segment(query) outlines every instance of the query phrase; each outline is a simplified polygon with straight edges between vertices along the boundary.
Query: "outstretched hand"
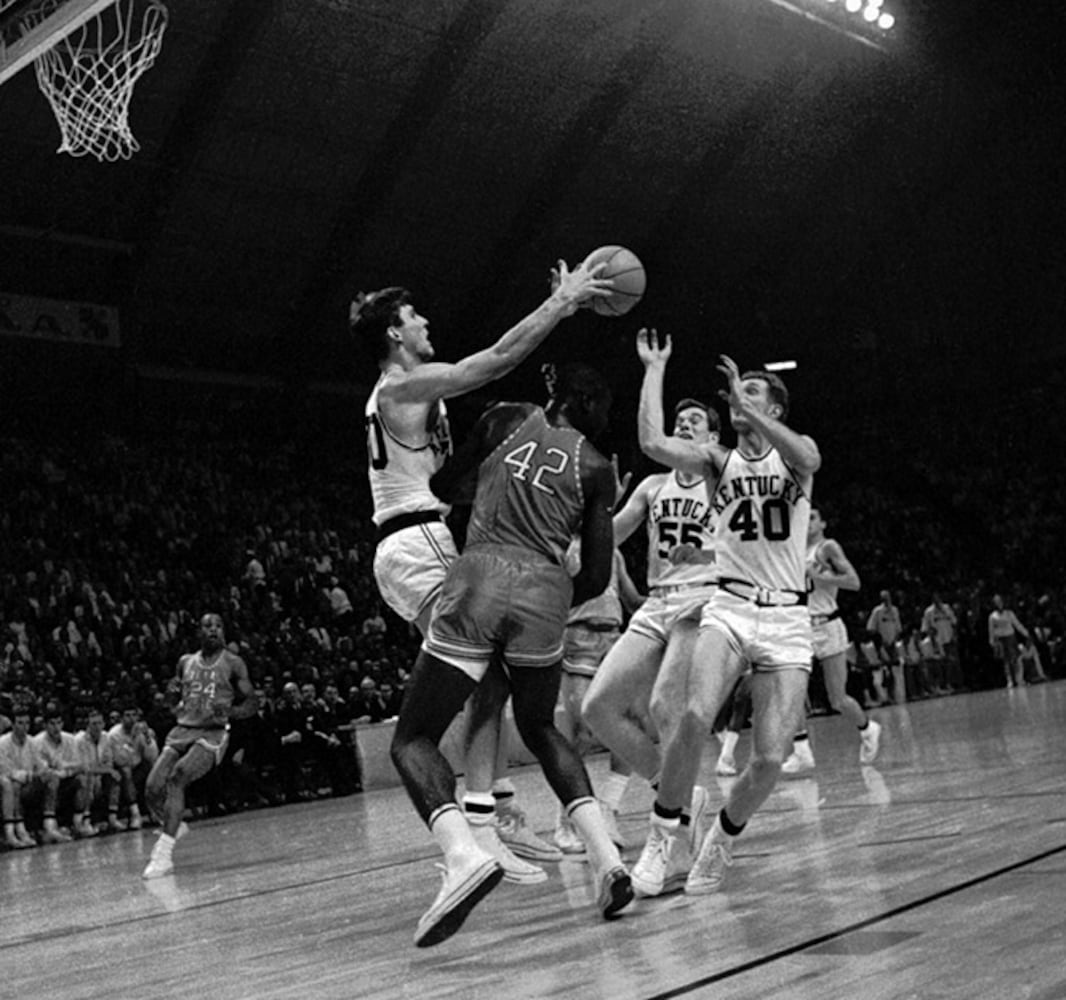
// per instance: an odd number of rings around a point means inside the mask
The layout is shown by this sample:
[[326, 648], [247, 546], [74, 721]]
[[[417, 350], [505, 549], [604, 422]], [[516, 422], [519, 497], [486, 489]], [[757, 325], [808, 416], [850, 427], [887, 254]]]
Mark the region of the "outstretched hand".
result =
[[718, 394], [723, 400], [727, 402], [731, 409], [739, 411], [743, 410], [744, 395], [742, 389], [743, 384], [738, 366], [729, 356], [722, 354], [720, 358], [720, 362], [717, 366], [718, 370], [726, 377], [729, 386], [728, 390], [720, 390]]
[[564, 316], [571, 316], [579, 307], [589, 304], [595, 297], [605, 297], [611, 294], [614, 286], [613, 279], [599, 277], [606, 266], [606, 260], [589, 268], [584, 260], [572, 272], [561, 258], [551, 272], [551, 282], [552, 296], [564, 303]]
[[665, 365], [672, 353], [672, 341], [669, 334], [660, 337], [655, 328], [641, 328], [637, 335], [637, 354], [646, 368], [655, 365]]

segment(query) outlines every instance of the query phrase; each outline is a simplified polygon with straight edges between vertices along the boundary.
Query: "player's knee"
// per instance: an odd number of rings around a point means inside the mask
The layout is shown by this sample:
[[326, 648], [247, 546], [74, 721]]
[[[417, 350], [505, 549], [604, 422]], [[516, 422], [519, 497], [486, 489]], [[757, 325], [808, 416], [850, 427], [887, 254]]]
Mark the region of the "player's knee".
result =
[[773, 750], [753, 754], [749, 764], [752, 778], [757, 784], [773, 784], [781, 773], [781, 769], [787, 754], [782, 750]]

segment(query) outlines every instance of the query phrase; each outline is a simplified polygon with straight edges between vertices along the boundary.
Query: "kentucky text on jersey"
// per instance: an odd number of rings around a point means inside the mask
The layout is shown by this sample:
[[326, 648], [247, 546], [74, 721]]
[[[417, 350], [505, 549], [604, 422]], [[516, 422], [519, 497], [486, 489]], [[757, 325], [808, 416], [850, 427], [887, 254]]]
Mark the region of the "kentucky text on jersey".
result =
[[703, 527], [713, 531], [715, 512], [703, 499], [688, 497], [669, 496], [656, 498], [651, 507], [650, 516], [651, 520], [656, 523], [664, 518], [677, 519], [681, 518], [699, 523]]
[[720, 514], [729, 503], [738, 499], [775, 497], [793, 505], [806, 496], [803, 491], [793, 478], [775, 474], [768, 475], [749, 475], [733, 477], [718, 484], [714, 497], [714, 512]]

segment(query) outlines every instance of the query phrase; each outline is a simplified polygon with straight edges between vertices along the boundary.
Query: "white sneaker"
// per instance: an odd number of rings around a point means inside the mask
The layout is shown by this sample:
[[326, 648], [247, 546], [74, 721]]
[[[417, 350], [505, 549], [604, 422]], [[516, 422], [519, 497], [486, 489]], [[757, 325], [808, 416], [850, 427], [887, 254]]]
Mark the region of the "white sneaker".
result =
[[147, 865], [142, 874], [143, 879], [151, 879], [163, 877], [172, 874], [174, 870], [173, 861], [171, 857], [167, 857], [157, 856], [154, 851]]
[[586, 858], [587, 854], [586, 845], [568, 819], [561, 817], [554, 832], [553, 839], [563, 856], [573, 859]]
[[738, 772], [734, 757], [723, 755], [719, 756], [716, 765], [715, 772], [717, 775], [726, 777], [731, 776], [735, 776]]
[[616, 812], [603, 802], [600, 803], [601, 812], [603, 816], [608, 835], [613, 844], [621, 851], [625, 850], [627, 846], [625, 839], [622, 835], [618, 825], [618, 818]]
[[548, 876], [544, 870], [517, 857], [501, 840], [493, 823], [475, 825], [471, 824], [471, 831], [479, 847], [497, 861], [504, 871], [504, 880], [516, 884], [534, 884], [546, 881]]
[[138, 830], [142, 828], [143, 822], [141, 815], [131, 816], [128, 822], [128, 830]]
[[794, 743], [792, 753], [782, 765], [782, 773], [792, 775], [805, 773], [815, 768], [815, 762], [809, 740], [805, 740]]
[[648, 836], [639, 858], [632, 870], [631, 877], [633, 886], [639, 895], [649, 897], [659, 896], [663, 890], [674, 842], [677, 838], [680, 831], [676, 829], [669, 829], [653, 820], [649, 826]]
[[719, 889], [724, 876], [725, 868], [733, 864], [730, 846], [718, 833], [717, 825], [707, 834], [685, 883], [685, 893], [697, 895], [714, 893]]
[[414, 937], [414, 944], [419, 947], [428, 947], [444, 941], [458, 930], [475, 905], [503, 879], [504, 873], [498, 862], [490, 856], [480, 855], [452, 871], [441, 864], [443, 875], [443, 884], [433, 904], [420, 918]]
[[73, 829], [76, 837], [80, 839], [89, 838], [96, 836], [97, 830], [88, 819], [83, 819], [80, 824], [75, 825]]
[[882, 726], [873, 719], [869, 719], [867, 727], [860, 731], [861, 742], [860, 753], [860, 764], [871, 764], [878, 755]]
[[516, 856], [540, 862], [557, 862], [562, 860], [562, 851], [536, 835], [534, 831], [527, 824], [525, 815], [519, 808], [509, 807], [502, 815], [498, 816], [496, 829], [500, 840]]

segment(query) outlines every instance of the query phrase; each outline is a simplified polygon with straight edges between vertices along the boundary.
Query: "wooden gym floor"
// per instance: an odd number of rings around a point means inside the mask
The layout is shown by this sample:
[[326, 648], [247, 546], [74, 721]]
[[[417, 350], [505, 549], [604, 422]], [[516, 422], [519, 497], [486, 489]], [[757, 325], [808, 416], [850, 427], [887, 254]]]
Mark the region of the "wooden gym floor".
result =
[[[677, 997], [903, 1000], [1063, 1000], [1066, 987], [1066, 681], [1025, 688], [963, 695], [876, 710], [885, 732], [876, 767], [859, 768], [857, 735], [838, 717], [811, 720], [817, 768], [813, 776], [783, 781], [740, 841], [724, 890], [716, 897], [642, 899], [613, 924], [599, 919], [586, 866], [576, 861], [549, 866], [550, 879], [539, 886], [501, 885], [476, 909], [460, 933], [437, 948], [419, 950], [410, 944], [416, 921], [437, 892], [436, 849], [399, 788], [198, 822], [175, 850], [176, 876], [148, 883], [139, 878], [155, 833], [143, 831], [0, 855], [0, 966], [4, 995], [17, 998], [384, 998], [568, 998], [630, 1000]], [[553, 825], [554, 804], [537, 767], [524, 767], [514, 777], [534, 826], [543, 832]], [[647, 788], [631, 788], [622, 806], [631, 862], [637, 856], [651, 799]], [[717, 805], [728, 780], [713, 777], [714, 742], [705, 755], [703, 777]], [[588, 762], [594, 779], [606, 765], [599, 755]], [[746, 757], [748, 733], [737, 756]]]

